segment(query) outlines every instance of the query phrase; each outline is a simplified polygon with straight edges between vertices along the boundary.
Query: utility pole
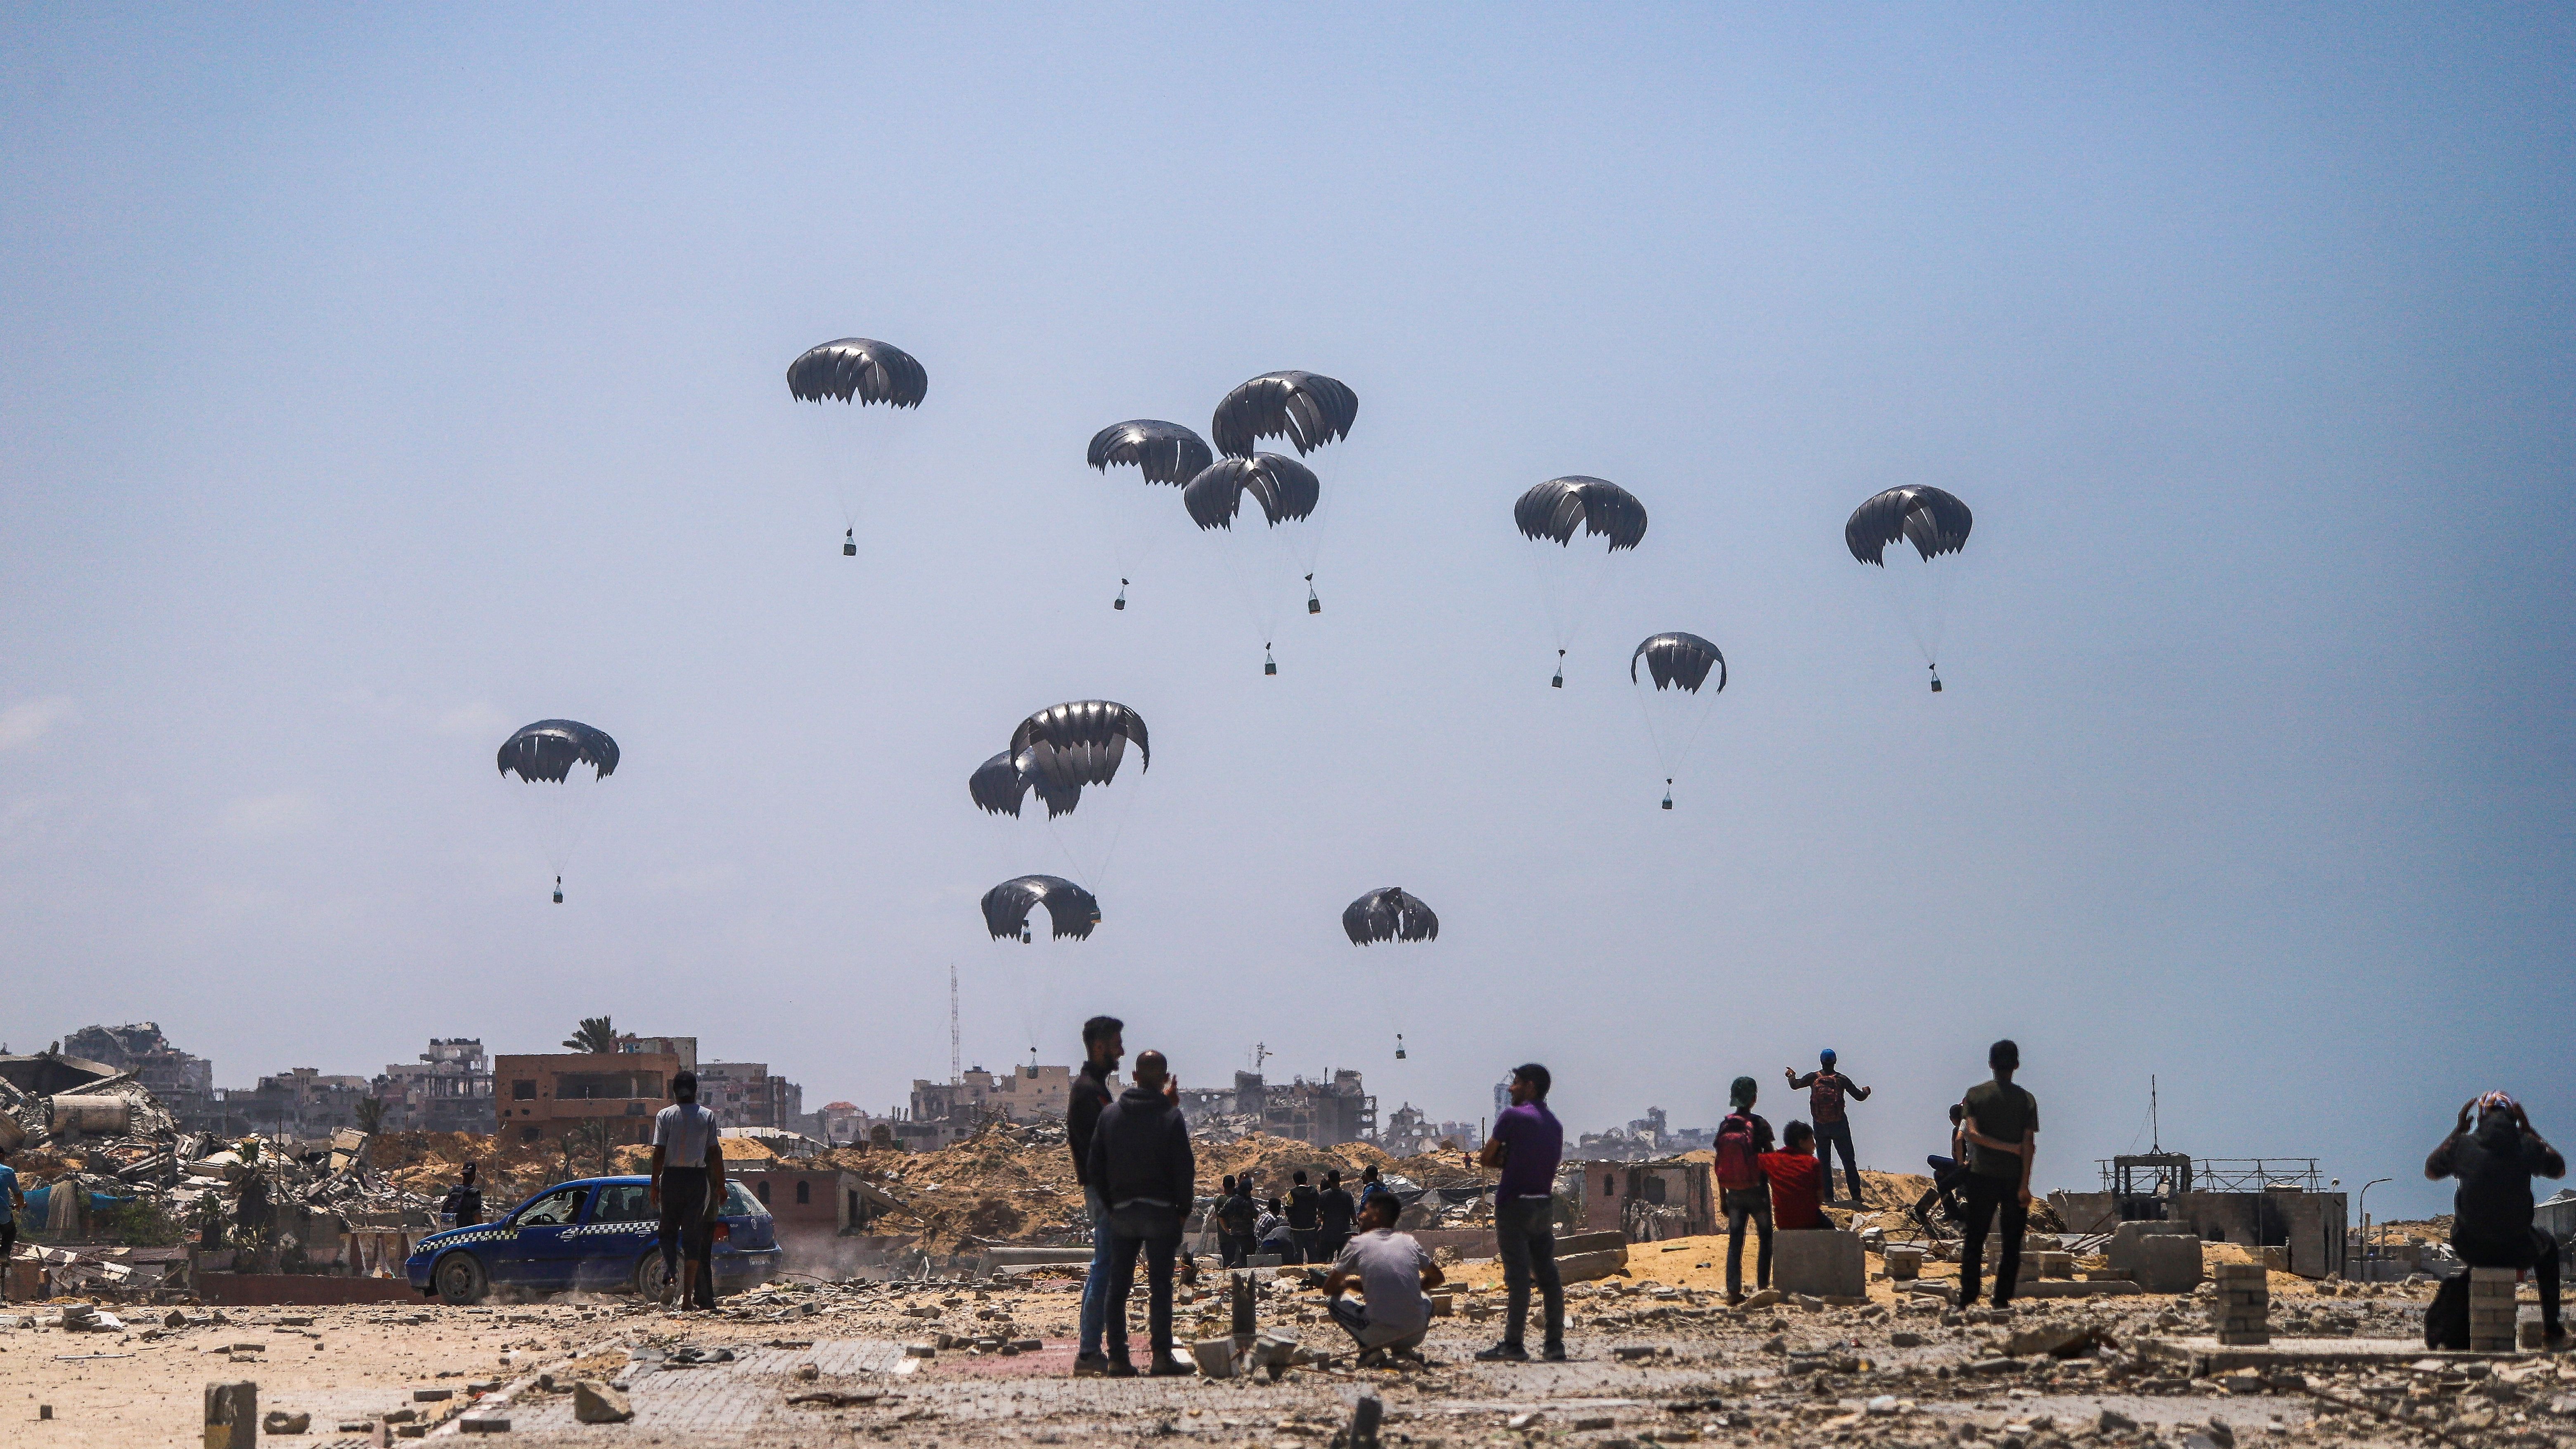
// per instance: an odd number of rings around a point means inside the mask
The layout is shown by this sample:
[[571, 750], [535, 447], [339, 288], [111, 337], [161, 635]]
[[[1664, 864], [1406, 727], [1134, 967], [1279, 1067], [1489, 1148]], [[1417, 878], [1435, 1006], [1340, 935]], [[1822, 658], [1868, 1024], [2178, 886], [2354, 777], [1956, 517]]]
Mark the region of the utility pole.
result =
[[2160, 1111], [2157, 1092], [2157, 1078], [2151, 1073], [2151, 1151], [2161, 1155], [2160, 1134]]
[[952, 960], [949, 969], [949, 1017], [951, 1056], [951, 1073], [952, 1081], [962, 1080], [962, 1066], [960, 1050], [958, 988], [956, 968]]
[[1257, 1042], [1255, 1048], [1251, 1054], [1256, 1075], [1261, 1074], [1266, 1057], [1271, 1054], [1267, 1052], [1266, 1042]]

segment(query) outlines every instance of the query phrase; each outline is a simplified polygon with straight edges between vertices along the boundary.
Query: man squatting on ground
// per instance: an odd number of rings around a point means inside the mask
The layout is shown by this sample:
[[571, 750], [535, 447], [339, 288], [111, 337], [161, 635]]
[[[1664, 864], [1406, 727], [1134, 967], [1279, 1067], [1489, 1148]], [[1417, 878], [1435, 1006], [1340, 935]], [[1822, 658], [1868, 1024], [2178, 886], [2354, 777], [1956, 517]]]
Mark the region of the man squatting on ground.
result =
[[1965, 1207], [1958, 1307], [1970, 1306], [1977, 1298], [1984, 1242], [2000, 1211], [2002, 1242], [1993, 1289], [1992, 1306], [2007, 1307], [2016, 1286], [2029, 1202], [2038, 1115], [2034, 1096], [2012, 1082], [2020, 1062], [2016, 1043], [2008, 1039], [1993, 1043], [1988, 1058], [1993, 1077], [1964, 1093], [1965, 1135], [1970, 1151], [1969, 1172], [1964, 1182]]
[[1194, 1198], [1195, 1156], [1162, 1053], [1148, 1050], [1137, 1058], [1133, 1084], [1100, 1114], [1093, 1132], [1087, 1176], [1108, 1204], [1113, 1247], [1104, 1320], [1109, 1377], [1133, 1376], [1125, 1307], [1140, 1252], [1147, 1260], [1149, 1295], [1148, 1314], [1153, 1376], [1184, 1376], [1194, 1370], [1173, 1356], [1172, 1307], [1174, 1264], [1184, 1224]]
[[1090, 1149], [1100, 1115], [1114, 1098], [1109, 1086], [1123, 1053], [1123, 1021], [1106, 1015], [1093, 1017], [1083, 1025], [1084, 1065], [1072, 1084], [1067, 1111], [1067, 1139], [1093, 1231], [1094, 1252], [1081, 1295], [1076, 1376], [1104, 1374], [1109, 1362], [1101, 1350], [1113, 1251], [1108, 1208], [1089, 1172]]
[[1911, 1215], [1928, 1231], [1933, 1227], [1929, 1212], [1937, 1201], [1952, 1222], [1962, 1221], [1966, 1213], [1955, 1193], [1965, 1175], [1968, 1150], [1964, 1137], [1965, 1107], [1954, 1102], [1949, 1108], [1950, 1140], [1947, 1154], [1926, 1155], [1926, 1163], [1932, 1170], [1932, 1184], [1911, 1207]]
[[1839, 1145], [1852, 1204], [1862, 1203], [1864, 1196], [1847, 1117], [1845, 1099], [1866, 1101], [1871, 1089], [1856, 1084], [1836, 1070], [1837, 1053], [1828, 1047], [1819, 1053], [1820, 1070], [1802, 1076], [1793, 1069], [1783, 1069], [1792, 1090], [1808, 1089], [1815, 1151], [1826, 1187], [1830, 1190], [1832, 1170], [1831, 1150]]
[[[696, 1074], [684, 1068], [671, 1079], [675, 1103], [657, 1113], [652, 1132], [649, 1199], [658, 1210], [660, 1250], [666, 1269], [666, 1292], [676, 1287], [678, 1310], [712, 1303], [711, 1210], [724, 1191], [724, 1167], [714, 1115], [698, 1103]], [[701, 1273], [706, 1277], [704, 1298], [699, 1295]]]
[[[1563, 1290], [1556, 1263], [1552, 1216], [1552, 1194], [1563, 1145], [1563, 1130], [1545, 1104], [1552, 1078], [1545, 1066], [1530, 1062], [1514, 1070], [1509, 1088], [1512, 1106], [1500, 1114], [1477, 1160], [1481, 1166], [1502, 1168], [1495, 1195], [1495, 1225], [1507, 1290], [1505, 1333], [1500, 1343], [1475, 1355], [1479, 1360], [1526, 1360], [1525, 1331], [1533, 1281], [1544, 1297], [1544, 1357], [1552, 1361], [1565, 1360]], [[1401, 1203], [1381, 1187], [1377, 1193], [1363, 1193], [1362, 1212], [1382, 1196], [1400, 1210]]]
[[2529, 1270], [2538, 1287], [2544, 1331], [2551, 1349], [2559, 1348], [2566, 1340], [2561, 1315], [2558, 1245], [2547, 1231], [2536, 1226], [2531, 1177], [2561, 1178], [2567, 1169], [2562, 1156], [2532, 1128], [2522, 1107], [2500, 1090], [2463, 1104], [2452, 1132], [2426, 1158], [2427, 1179], [2458, 1178], [2452, 1244], [2467, 1266]]
[[[1413, 1236], [1393, 1230], [1403, 1205], [1392, 1193], [1374, 1196], [1360, 1213], [1361, 1232], [1340, 1251], [1324, 1286], [1329, 1314], [1355, 1339], [1361, 1351], [1358, 1363], [1364, 1368], [1382, 1364], [1391, 1353], [1419, 1359], [1418, 1349], [1427, 1334], [1432, 1309], [1426, 1291], [1443, 1281], [1443, 1271]], [[1341, 1295], [1356, 1279], [1366, 1300], [1365, 1307], [1351, 1303]]]

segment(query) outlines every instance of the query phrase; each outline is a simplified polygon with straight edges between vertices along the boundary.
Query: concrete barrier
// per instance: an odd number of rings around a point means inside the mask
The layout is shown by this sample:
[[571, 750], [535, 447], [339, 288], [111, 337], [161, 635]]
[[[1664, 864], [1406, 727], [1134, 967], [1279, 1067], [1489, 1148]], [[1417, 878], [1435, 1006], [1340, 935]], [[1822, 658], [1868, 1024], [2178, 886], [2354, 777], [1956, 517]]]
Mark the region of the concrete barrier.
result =
[[429, 1300], [409, 1286], [407, 1279], [294, 1274], [250, 1274], [199, 1272], [192, 1279], [192, 1289], [203, 1304], [222, 1306], [295, 1305], [315, 1306], [372, 1303], [421, 1303]]
[[2170, 1294], [2190, 1293], [2204, 1278], [2201, 1240], [2191, 1235], [2161, 1234], [2138, 1238], [2132, 1256], [2131, 1276], [2146, 1292]]
[[1858, 1234], [1844, 1230], [1822, 1229], [1777, 1232], [1774, 1236], [1774, 1285], [1784, 1292], [1826, 1297], [1861, 1297], [1867, 1294], [1867, 1259]]

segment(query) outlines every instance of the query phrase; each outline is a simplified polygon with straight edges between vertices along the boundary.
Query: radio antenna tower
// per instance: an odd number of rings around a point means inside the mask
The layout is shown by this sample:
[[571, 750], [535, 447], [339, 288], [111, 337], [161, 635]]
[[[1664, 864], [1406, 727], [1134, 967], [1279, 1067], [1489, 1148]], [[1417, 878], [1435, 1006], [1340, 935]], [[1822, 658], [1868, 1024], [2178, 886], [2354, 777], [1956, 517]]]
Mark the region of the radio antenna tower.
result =
[[962, 1080], [962, 1064], [960, 1051], [958, 988], [956, 968], [952, 960], [949, 969], [949, 1017], [952, 1081]]

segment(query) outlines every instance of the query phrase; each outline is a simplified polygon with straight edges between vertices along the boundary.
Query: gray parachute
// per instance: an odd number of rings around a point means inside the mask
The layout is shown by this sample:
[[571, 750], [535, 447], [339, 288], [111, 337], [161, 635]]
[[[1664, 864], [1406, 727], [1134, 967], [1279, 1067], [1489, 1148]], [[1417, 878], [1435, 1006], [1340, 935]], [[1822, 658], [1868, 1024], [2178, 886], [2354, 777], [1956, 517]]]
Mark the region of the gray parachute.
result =
[[1230, 528], [1246, 495], [1258, 503], [1269, 525], [1310, 517], [1320, 500], [1320, 484], [1315, 474], [1296, 460], [1272, 453], [1257, 453], [1250, 456], [1223, 458], [1193, 477], [1183, 490], [1184, 505], [1200, 529]]
[[1427, 941], [1436, 939], [1440, 928], [1437, 916], [1423, 901], [1396, 886], [1371, 891], [1351, 903], [1341, 915], [1345, 931], [1355, 946], [1385, 941]]
[[1252, 378], [1230, 391], [1217, 407], [1212, 419], [1211, 436], [1222, 455], [1239, 458], [1252, 456], [1260, 438], [1286, 437], [1300, 456], [1347, 435], [1356, 417], [1356, 393], [1336, 379], [1303, 371], [1281, 371]]
[[1900, 539], [1911, 542], [1926, 562], [1939, 555], [1963, 551], [1973, 524], [1973, 513], [1963, 501], [1943, 490], [1925, 485], [1888, 489], [1867, 499], [1851, 514], [1846, 525], [1846, 544], [1856, 561], [1883, 567], [1884, 548]]
[[1713, 667], [1718, 677], [1713, 693], [1722, 692], [1728, 682], [1723, 654], [1708, 640], [1686, 632], [1668, 632], [1654, 635], [1641, 642], [1632, 656], [1631, 669], [1632, 683], [1637, 682], [1637, 665], [1642, 659], [1658, 692], [1670, 687], [1697, 694]]
[[1148, 482], [1183, 486], [1212, 464], [1215, 458], [1207, 443], [1189, 428], [1161, 420], [1131, 420], [1103, 429], [1091, 440], [1087, 454], [1087, 464], [1104, 473], [1113, 465], [1136, 466]]
[[1569, 544], [1578, 529], [1607, 538], [1609, 551], [1637, 548], [1649, 524], [1644, 506], [1629, 491], [1603, 479], [1574, 475], [1544, 481], [1525, 492], [1515, 504], [1514, 517], [1518, 529], [1526, 538]]
[[996, 940], [1015, 936], [1028, 941], [1027, 921], [1032, 909], [1043, 904], [1050, 916], [1052, 937], [1085, 939], [1102, 917], [1094, 894], [1058, 876], [1028, 875], [999, 883], [982, 897], [981, 907], [989, 932]]
[[[1075, 810], [1085, 785], [1106, 785], [1115, 779], [1130, 741], [1140, 753], [1140, 771], [1151, 768], [1147, 725], [1133, 709], [1109, 700], [1086, 700], [1055, 705], [1029, 716], [1014, 730], [1008, 750], [980, 767], [969, 783], [977, 803], [990, 811], [1015, 815], [1025, 790], [1035, 789], [1046, 802], [1050, 818]], [[1004, 775], [1005, 770], [1020, 777], [1016, 786]], [[1008, 795], [1008, 806], [996, 803]]]
[[795, 400], [819, 402], [827, 399], [864, 404], [882, 403], [898, 408], [917, 408], [926, 396], [927, 372], [911, 355], [889, 344], [868, 338], [850, 337], [821, 344], [800, 355], [788, 368], [787, 380]]
[[537, 721], [518, 730], [499, 747], [498, 768], [503, 775], [515, 774], [525, 782], [564, 782], [575, 765], [587, 763], [594, 768], [596, 778], [604, 778], [613, 773], [619, 760], [619, 747], [607, 733], [580, 722], [563, 718]]

